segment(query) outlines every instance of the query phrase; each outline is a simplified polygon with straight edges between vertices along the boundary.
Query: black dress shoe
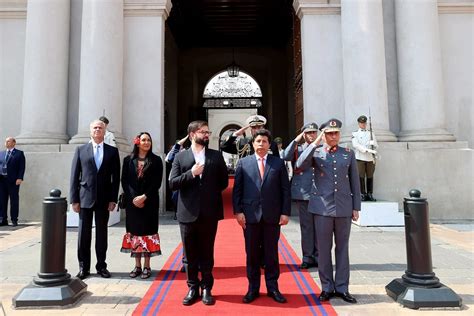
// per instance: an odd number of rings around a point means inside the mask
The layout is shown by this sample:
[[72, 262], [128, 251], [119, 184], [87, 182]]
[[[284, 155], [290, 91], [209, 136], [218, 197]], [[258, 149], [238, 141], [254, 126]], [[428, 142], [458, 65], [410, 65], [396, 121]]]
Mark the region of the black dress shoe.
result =
[[91, 272], [87, 271], [81, 269], [76, 276], [77, 277], [82, 280], [86, 279], [89, 275], [90, 277], [90, 273]]
[[18, 226], [18, 222], [16, 221], [12, 221], [12, 226], [14, 227]]
[[243, 297], [242, 301], [247, 304], [252, 302], [253, 301], [260, 296], [258, 291], [248, 291], [244, 297]]
[[322, 291], [319, 297], [319, 300], [322, 302], [327, 301], [334, 296], [334, 293], [332, 292]]
[[301, 270], [306, 269], [312, 268], [314, 267], [318, 267], [318, 263], [311, 263], [303, 262], [300, 266], [300, 268]]
[[275, 291], [274, 291], [267, 293], [267, 296], [271, 297], [273, 300], [279, 303], [286, 303], [287, 301], [285, 297], [277, 290]]
[[211, 291], [210, 289], [203, 289], [202, 292], [202, 300], [203, 304], [208, 305], [214, 305], [215, 303], [215, 298], [212, 296]]
[[343, 293], [337, 292], [336, 291], [335, 296], [342, 298], [345, 301], [353, 304], [357, 303], [357, 300], [348, 292]]
[[190, 288], [187, 294], [184, 298], [182, 303], [187, 306], [192, 305], [199, 297], [199, 290], [194, 288]]
[[0, 224], [0, 226], [8, 226], [8, 221], [1, 221]]
[[371, 201], [373, 202], [378, 201], [373, 197], [372, 193], [368, 193], [367, 196], [366, 202], [367, 201]]
[[97, 271], [97, 274], [101, 276], [103, 278], [110, 278], [111, 276], [110, 272], [105, 268], [102, 269]]

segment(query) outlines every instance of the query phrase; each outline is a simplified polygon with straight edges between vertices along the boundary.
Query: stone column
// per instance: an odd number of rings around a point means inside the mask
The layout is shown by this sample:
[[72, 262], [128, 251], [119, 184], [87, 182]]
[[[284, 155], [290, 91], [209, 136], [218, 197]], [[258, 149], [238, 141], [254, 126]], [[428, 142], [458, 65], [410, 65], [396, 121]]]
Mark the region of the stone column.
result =
[[171, 9], [171, 0], [148, 0], [146, 3], [142, 1], [126, 1], [125, 6], [124, 50], [126, 58], [124, 59], [123, 102], [123, 132], [130, 141], [139, 131], [148, 131], [153, 139], [153, 151], [161, 153], [168, 151], [164, 147], [164, 135], [165, 131], [164, 118], [164, 92], [165, 80], [164, 76], [165, 64], [165, 23]]
[[86, 143], [90, 140], [89, 129], [90, 122], [104, 115], [108, 118], [110, 122], [108, 129], [113, 132], [118, 144], [127, 144], [122, 135], [122, 92], [123, 70], [123, 27], [124, 23], [123, 0], [83, 0], [81, 46], [80, 84], [78, 126], [78, 133], [71, 139], [70, 143]]
[[387, 84], [385, 62], [384, 33], [382, 0], [341, 0], [341, 23], [343, 58], [344, 92], [345, 106], [345, 119], [344, 138], [350, 137], [350, 133], [357, 128], [357, 117], [363, 114], [369, 116], [369, 107], [372, 120], [372, 125], [378, 141], [397, 141], [395, 135], [390, 131], [389, 126]]
[[341, 26], [340, 5], [320, 0], [295, 0], [293, 4], [296, 13], [301, 21], [301, 43], [303, 86], [304, 121], [321, 123], [333, 117], [344, 120], [344, 106], [342, 64], [340, 30]]
[[436, 0], [395, 0], [396, 31], [398, 63], [398, 74], [400, 94], [401, 122], [401, 131], [399, 135], [399, 141], [455, 141], [454, 136], [445, 129], [444, 98], [442, 76], [442, 68], [437, 2]]
[[41, 1], [28, 1], [27, 8], [24, 79], [21, 125], [20, 135], [16, 137], [18, 144], [55, 144], [66, 143], [68, 139], [66, 132], [69, 45], [70, 13], [70, 2], [59, 0], [45, 0]]

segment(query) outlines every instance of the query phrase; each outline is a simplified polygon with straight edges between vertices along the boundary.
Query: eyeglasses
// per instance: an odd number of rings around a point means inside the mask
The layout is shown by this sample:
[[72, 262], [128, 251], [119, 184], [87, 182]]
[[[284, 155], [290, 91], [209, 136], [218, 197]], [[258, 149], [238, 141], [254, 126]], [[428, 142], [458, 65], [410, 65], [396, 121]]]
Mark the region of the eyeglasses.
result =
[[209, 135], [209, 136], [213, 133], [210, 131], [196, 131], [196, 133], [198, 133], [202, 135]]

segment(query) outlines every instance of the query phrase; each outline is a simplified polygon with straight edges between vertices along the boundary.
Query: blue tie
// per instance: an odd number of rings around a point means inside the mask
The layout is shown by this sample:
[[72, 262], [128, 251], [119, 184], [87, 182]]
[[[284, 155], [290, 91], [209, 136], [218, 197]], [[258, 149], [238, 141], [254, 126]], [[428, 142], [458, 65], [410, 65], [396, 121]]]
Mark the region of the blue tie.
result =
[[100, 145], [96, 145], [96, 149], [94, 157], [95, 163], [98, 171], [100, 168]]
[[11, 150], [7, 150], [5, 157], [5, 159], [2, 166], [2, 175], [6, 176], [7, 174], [7, 164], [9, 159], [11, 155]]

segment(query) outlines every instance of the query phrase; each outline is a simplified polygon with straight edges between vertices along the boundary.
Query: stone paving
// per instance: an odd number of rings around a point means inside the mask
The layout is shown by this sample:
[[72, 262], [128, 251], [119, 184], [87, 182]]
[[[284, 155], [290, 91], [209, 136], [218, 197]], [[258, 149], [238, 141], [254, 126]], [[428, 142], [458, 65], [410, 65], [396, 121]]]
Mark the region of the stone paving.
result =
[[[339, 315], [438, 315], [474, 315], [474, 231], [472, 223], [460, 223], [455, 225], [431, 225], [432, 258], [434, 271], [442, 283], [452, 288], [463, 300], [462, 308], [425, 309], [415, 310], [404, 308], [387, 296], [384, 287], [395, 278], [401, 277], [406, 267], [405, 237], [403, 228], [372, 228], [353, 226], [350, 245], [351, 273], [350, 291], [360, 302], [354, 306], [336, 298], [330, 301]], [[12, 297], [31, 281], [39, 270], [41, 245], [41, 227], [39, 223], [22, 223], [17, 227], [0, 227], [0, 315], [54, 315], [58, 314], [79, 315], [131, 315], [152, 282], [152, 278], [145, 280], [132, 280], [127, 275], [134, 265], [131, 257], [119, 251], [124, 230], [123, 222], [109, 228], [108, 267], [112, 274], [112, 279], [103, 279], [94, 275], [86, 280], [88, 291], [77, 304], [66, 308], [28, 309], [12, 309]], [[153, 278], [180, 241], [179, 229], [177, 223], [169, 213], [160, 218], [160, 234], [163, 252], [162, 256], [152, 258]], [[77, 273], [76, 245], [77, 241], [77, 229], [68, 227], [67, 238], [66, 267], [73, 276]], [[298, 216], [292, 216], [290, 223], [282, 231], [299, 256], [301, 254]], [[317, 269], [311, 269], [311, 274], [319, 285]], [[95, 262], [95, 255], [92, 251], [93, 265]]]

